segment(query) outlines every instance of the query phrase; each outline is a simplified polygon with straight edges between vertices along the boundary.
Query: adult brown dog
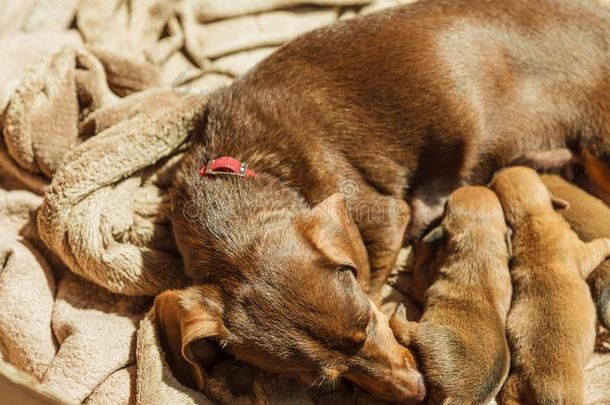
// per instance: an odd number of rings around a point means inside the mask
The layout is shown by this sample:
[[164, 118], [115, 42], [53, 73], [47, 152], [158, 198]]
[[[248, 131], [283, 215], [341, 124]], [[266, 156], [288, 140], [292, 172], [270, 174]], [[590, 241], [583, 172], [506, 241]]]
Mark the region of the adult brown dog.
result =
[[[578, 153], [587, 149], [599, 162], [610, 163], [610, 56], [607, 51], [610, 34], [610, 12], [587, 1], [551, 0], [431, 0], [335, 24], [305, 35], [280, 49], [231, 86], [212, 95], [189, 153], [178, 172], [175, 185], [173, 221], [176, 239], [195, 286], [185, 291], [169, 291], [157, 299], [155, 308], [173, 366], [181, 379], [205, 387], [205, 366], [213, 362], [219, 347], [248, 362], [273, 371], [299, 376], [302, 381], [330, 381], [343, 376], [383, 398], [398, 400], [423, 396], [424, 390], [412, 356], [397, 343], [389, 329], [388, 320], [375, 309], [379, 291], [395, 261], [405, 233], [415, 237], [440, 215], [447, 196], [462, 184], [487, 182], [495, 170], [519, 158], [547, 160], [547, 152], [568, 147]], [[200, 175], [199, 168], [225, 155], [247, 163], [256, 176], [236, 164], [210, 164], [210, 171], [227, 170], [239, 175]]]
[[495, 398], [508, 374], [510, 363], [510, 355], [505, 333], [505, 322], [511, 303], [512, 289], [509, 267], [510, 235], [499, 200], [491, 190], [478, 186], [467, 186], [459, 189], [450, 195], [442, 222], [441, 245], [436, 256], [435, 281], [426, 293], [425, 311], [419, 323], [408, 322], [399, 307], [391, 319], [391, 326], [400, 342], [406, 346], [411, 345], [417, 350], [430, 391], [430, 403], [447, 405], [484, 404]]
[[587, 243], [581, 241], [562, 216], [554, 210], [553, 204], [566, 209], [567, 203], [551, 195], [536, 172], [526, 167], [515, 167], [501, 170], [490, 184], [499, 197], [508, 223], [513, 229], [513, 260], [511, 271], [514, 292], [512, 304], [507, 321], [507, 334], [511, 351], [511, 372], [499, 396], [499, 404], [584, 404], [584, 366], [593, 352], [595, 336], [595, 308], [585, 280], [594, 269], [610, 255], [610, 239], [596, 239]]
[[[557, 175], [542, 175], [542, 181], [553, 195], [567, 201], [570, 205], [570, 210], [561, 210], [561, 213], [579, 237], [586, 242], [599, 238], [610, 237], [610, 208], [600, 200]], [[587, 280], [591, 288], [592, 296], [597, 308], [597, 315], [599, 320], [605, 327], [610, 329], [610, 260], [606, 260], [597, 268], [593, 271]]]

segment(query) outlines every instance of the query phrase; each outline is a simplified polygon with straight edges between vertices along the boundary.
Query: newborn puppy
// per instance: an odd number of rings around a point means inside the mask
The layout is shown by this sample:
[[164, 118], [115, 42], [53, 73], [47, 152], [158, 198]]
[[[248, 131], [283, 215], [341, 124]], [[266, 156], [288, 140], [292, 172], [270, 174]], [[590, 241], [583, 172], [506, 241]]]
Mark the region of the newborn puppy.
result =
[[[560, 212], [582, 240], [587, 242], [597, 238], [610, 237], [610, 208], [600, 200], [557, 175], [541, 175], [543, 182], [552, 194], [569, 202], [571, 208]], [[597, 309], [598, 320], [606, 327], [610, 329], [610, 260], [606, 260], [590, 274], [587, 280]]]
[[392, 317], [391, 326], [399, 340], [405, 345], [412, 344], [419, 354], [431, 397], [431, 404], [485, 404], [495, 397], [507, 376], [510, 364], [509, 351], [505, 335], [505, 321], [510, 305], [512, 289], [508, 266], [509, 250], [506, 241], [510, 239], [501, 206], [495, 194], [487, 188], [471, 186], [461, 188], [450, 195], [442, 222], [442, 233], [434, 231], [424, 239], [439, 235], [444, 241], [437, 254], [437, 273], [436, 280], [426, 293], [425, 311], [419, 323], [407, 322], [403, 314], [404, 308], [399, 307]]
[[554, 211], [553, 207], [566, 208], [568, 204], [550, 194], [535, 171], [524, 167], [514, 167], [500, 171], [490, 185], [501, 201], [507, 221], [514, 231], [512, 242], [513, 250], [513, 264], [510, 269], [513, 285], [513, 302], [507, 321], [507, 334], [512, 355], [511, 372], [499, 396], [499, 404], [582, 404], [584, 400], [583, 368], [593, 351], [595, 335], [595, 310], [588, 287], [584, 280], [610, 253], [610, 239], [596, 239], [588, 243], [581, 241], [562, 216]]

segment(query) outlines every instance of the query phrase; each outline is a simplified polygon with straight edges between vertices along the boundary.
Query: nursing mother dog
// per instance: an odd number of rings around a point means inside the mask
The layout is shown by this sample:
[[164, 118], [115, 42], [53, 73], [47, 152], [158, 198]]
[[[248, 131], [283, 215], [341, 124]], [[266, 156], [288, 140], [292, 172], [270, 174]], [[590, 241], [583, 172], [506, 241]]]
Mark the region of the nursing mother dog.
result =
[[571, 162], [571, 154], [580, 155], [600, 193], [605, 191], [610, 155], [610, 11], [589, 0], [429, 0], [334, 24], [307, 34], [284, 46], [231, 85], [211, 95], [190, 148], [176, 175], [172, 217], [176, 240], [194, 284], [185, 290], [165, 292], [155, 300], [155, 313], [172, 368], [180, 380], [199, 389], [206, 389], [206, 369], [226, 354], [271, 371], [294, 377], [308, 385], [347, 379], [380, 398], [397, 401], [425, 398], [425, 385], [412, 354], [395, 340], [387, 318], [377, 309], [381, 289], [405, 239], [416, 238], [441, 216], [446, 197], [460, 185], [487, 183], [496, 170], [514, 161], [527, 161], [539, 167], [558, 166]]

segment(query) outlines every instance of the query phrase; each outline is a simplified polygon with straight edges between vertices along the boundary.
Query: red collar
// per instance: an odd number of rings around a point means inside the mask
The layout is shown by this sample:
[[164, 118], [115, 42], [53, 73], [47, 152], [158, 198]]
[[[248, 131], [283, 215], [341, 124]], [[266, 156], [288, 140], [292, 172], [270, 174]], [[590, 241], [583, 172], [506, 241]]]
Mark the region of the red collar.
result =
[[210, 161], [205, 165], [200, 167], [199, 172], [201, 176], [217, 175], [222, 174], [239, 176], [244, 177], [255, 177], [256, 175], [248, 166], [245, 162], [241, 162], [234, 158], [225, 156], [214, 159]]

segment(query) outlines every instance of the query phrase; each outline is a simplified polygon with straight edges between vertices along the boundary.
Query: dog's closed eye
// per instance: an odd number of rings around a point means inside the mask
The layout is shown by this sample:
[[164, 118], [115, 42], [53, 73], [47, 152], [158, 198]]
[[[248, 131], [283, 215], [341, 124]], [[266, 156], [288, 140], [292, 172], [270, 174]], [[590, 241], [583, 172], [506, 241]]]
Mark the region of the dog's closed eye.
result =
[[339, 266], [338, 271], [343, 272], [351, 272], [357, 279], [358, 274], [358, 270], [355, 265], [354, 265], [350, 263], [344, 263]]

